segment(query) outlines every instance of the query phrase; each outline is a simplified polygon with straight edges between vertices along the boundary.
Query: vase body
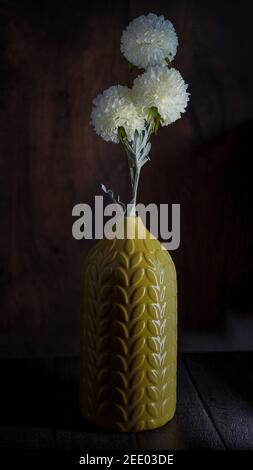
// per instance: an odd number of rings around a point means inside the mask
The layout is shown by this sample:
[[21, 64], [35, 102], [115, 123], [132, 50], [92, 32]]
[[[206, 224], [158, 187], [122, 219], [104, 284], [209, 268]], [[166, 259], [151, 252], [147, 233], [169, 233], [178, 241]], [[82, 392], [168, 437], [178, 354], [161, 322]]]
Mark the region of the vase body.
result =
[[82, 414], [87, 420], [100, 427], [123, 432], [134, 432], [157, 428], [163, 425], [173, 417], [176, 405], [177, 328], [177, 284], [175, 267], [170, 256], [157, 239], [148, 232], [139, 217], [125, 217], [121, 223], [130, 225], [133, 232], [130, 238], [107, 240], [100, 240], [89, 253], [86, 259], [82, 276], [81, 294], [80, 405]]

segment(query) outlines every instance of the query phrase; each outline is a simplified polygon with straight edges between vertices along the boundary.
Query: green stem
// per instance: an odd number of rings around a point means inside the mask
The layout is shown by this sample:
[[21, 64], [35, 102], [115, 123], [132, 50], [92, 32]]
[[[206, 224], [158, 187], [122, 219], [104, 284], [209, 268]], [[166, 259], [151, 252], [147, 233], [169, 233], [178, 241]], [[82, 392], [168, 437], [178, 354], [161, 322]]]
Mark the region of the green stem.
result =
[[133, 192], [134, 182], [134, 168], [130, 159], [131, 158], [128, 158], [128, 162], [130, 175], [131, 187], [131, 188]]
[[137, 165], [135, 173], [133, 189], [132, 198], [132, 202], [135, 206], [136, 205], [137, 193], [139, 180], [140, 174], [140, 169]]

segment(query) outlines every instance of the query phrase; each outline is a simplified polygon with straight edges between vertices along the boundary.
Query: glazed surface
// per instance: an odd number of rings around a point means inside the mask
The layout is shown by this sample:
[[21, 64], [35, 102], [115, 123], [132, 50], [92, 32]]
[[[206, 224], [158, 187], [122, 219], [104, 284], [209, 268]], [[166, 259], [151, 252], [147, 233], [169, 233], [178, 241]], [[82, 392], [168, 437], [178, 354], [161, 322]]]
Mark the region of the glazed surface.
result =
[[84, 417], [98, 426], [123, 432], [153, 429], [163, 425], [173, 417], [176, 405], [177, 314], [177, 285], [175, 268], [171, 257], [157, 239], [147, 239], [100, 240], [87, 256], [82, 278], [81, 311], [81, 350], [80, 393], [81, 411]]

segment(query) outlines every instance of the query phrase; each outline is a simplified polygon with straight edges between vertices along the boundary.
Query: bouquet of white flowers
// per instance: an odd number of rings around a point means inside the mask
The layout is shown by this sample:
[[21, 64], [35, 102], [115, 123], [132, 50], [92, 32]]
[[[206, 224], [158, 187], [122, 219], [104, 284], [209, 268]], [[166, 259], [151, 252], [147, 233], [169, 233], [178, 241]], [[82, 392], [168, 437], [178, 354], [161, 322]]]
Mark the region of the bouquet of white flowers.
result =
[[[129, 71], [135, 66], [141, 69], [141, 73], [134, 81], [132, 89], [120, 85], [112, 86], [94, 99], [91, 117], [91, 123], [97, 132], [104, 140], [122, 144], [126, 152], [129, 165], [132, 194], [131, 200], [128, 205], [134, 213], [139, 177], [141, 168], [148, 160], [151, 147], [149, 140], [152, 133], [157, 134], [159, 126], [166, 126], [176, 121], [185, 110], [189, 99], [189, 95], [186, 84], [178, 71], [170, 66], [176, 53], [178, 44], [177, 35], [171, 21], [150, 13], [146, 16], [141, 16], [133, 20], [122, 34], [121, 43], [121, 51], [128, 61]], [[112, 197], [113, 201], [119, 203], [126, 212], [125, 204], [121, 202], [119, 197], [115, 198], [112, 191], [102, 185], [102, 189]]]

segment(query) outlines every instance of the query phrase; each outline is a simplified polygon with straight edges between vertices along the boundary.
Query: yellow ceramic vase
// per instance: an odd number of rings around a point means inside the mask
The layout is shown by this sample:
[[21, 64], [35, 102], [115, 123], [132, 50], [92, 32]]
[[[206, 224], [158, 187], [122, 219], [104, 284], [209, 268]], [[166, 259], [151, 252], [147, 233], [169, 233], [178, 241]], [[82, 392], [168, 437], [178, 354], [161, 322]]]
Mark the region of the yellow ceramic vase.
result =
[[80, 402], [82, 415], [88, 420], [99, 427], [125, 432], [133, 432], [157, 428], [171, 420], [175, 412], [176, 402], [177, 325], [177, 287], [175, 267], [169, 254], [158, 241], [147, 231], [139, 217], [123, 217], [121, 226], [130, 233], [130, 237], [100, 240], [88, 254], [83, 271], [81, 291], [81, 303]]

